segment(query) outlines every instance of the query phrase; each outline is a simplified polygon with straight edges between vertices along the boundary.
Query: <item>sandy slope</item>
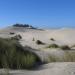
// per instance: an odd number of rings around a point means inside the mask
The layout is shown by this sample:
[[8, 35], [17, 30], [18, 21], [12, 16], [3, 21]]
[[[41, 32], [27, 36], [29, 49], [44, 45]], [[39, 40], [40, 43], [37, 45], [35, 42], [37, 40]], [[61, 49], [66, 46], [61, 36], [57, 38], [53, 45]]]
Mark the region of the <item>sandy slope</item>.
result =
[[[46, 64], [46, 65], [40, 66], [40, 68], [36, 70], [28, 71], [28, 70], [10, 70], [8, 72], [11, 75], [75, 75], [75, 63], [71, 63], [71, 62], [69, 62], [67, 63], [67, 62], [64, 62], [64, 63], [50, 63], [50, 64]], [[8, 71], [4, 71], [3, 70], [1, 71], [3, 73]], [[0, 75], [2, 75], [1, 73]], [[3, 71], [3, 72], [2, 71]]]
[[[53, 56], [53, 54], [57, 56], [59, 56], [63, 55], [64, 52], [60, 50], [56, 49], [48, 49], [44, 47], [48, 47], [46, 46], [53, 43], [55, 43], [59, 45], [70, 45], [70, 46], [75, 44], [75, 34], [74, 36], [75, 32], [75, 29], [69, 28], [54, 29], [50, 29], [46, 30], [48, 29], [44, 30], [46, 29], [42, 30], [36, 29], [32, 29], [21, 27], [6, 27], [8, 28], [1, 29], [0, 32], [0, 37], [1, 37], [5, 38], [14, 36], [18, 34], [20, 34], [22, 36], [22, 40], [21, 38], [20, 42], [23, 46], [27, 46], [26, 45], [31, 47], [35, 49], [42, 50], [40, 51], [33, 51], [36, 53], [44, 60], [44, 58], [48, 56], [50, 54], [52, 54]], [[36, 44], [36, 40], [40, 40], [45, 43], [47, 44], [44, 45], [38, 45]], [[10, 32], [14, 32], [16, 34], [14, 35], [10, 35]], [[54, 38], [55, 40], [56, 41], [51, 41], [50, 38]], [[34, 37], [35, 41], [32, 41]]]
[[[23, 45], [27, 45], [32, 47], [33, 48], [40, 49], [38, 48], [46, 47], [42, 45], [38, 45], [33, 41], [32, 41], [34, 37], [35, 41], [38, 40], [40, 40], [45, 43], [47, 44], [45, 45], [52, 43], [56, 43], [60, 45], [65, 44], [71, 45], [75, 44], [75, 34], [74, 36], [75, 32], [75, 29], [69, 28], [54, 29], [46, 30], [48, 29], [44, 30], [31, 29], [20, 27], [21, 28], [17, 27], [7, 27], [7, 28], [0, 30], [0, 36], [3, 37], [9, 37], [13, 36], [8, 33], [13, 32], [15, 32], [13, 33], [20, 34], [22, 36], [22, 40], [20, 41], [22, 44]], [[50, 38], [53, 38], [57, 41], [54, 41], [54, 42], [50, 40]]]
[[[35, 49], [38, 49], [38, 52], [37, 50], [33, 51], [40, 56], [40, 59], [41, 57], [44, 61], [45, 56], [47, 59], [47, 56], [51, 54], [54, 55], [58, 56], [59, 57], [63, 55], [64, 53], [64, 51], [56, 49], [46, 49], [45, 47], [50, 44], [55, 43], [59, 45], [65, 45], [63, 44], [69, 45], [70, 45], [70, 46], [75, 44], [75, 34], [74, 36], [75, 32], [75, 29], [67, 28], [57, 29], [41, 30], [31, 29], [20, 27], [21, 28], [15, 27], [17, 28], [11, 27], [6, 27], [8, 28], [1, 29], [0, 32], [0, 37], [6, 38], [14, 36], [14, 35], [11, 35], [8, 33], [13, 32], [15, 33], [15, 35], [20, 34], [22, 36], [22, 40], [21, 38], [20, 43], [24, 46], [28, 45], [29, 46]], [[62, 63], [52, 63], [40, 66], [39, 69], [38, 69], [34, 71], [23, 70], [15, 71], [17, 70], [13, 71], [9, 71], [11, 75], [75, 75], [75, 63], [69, 62], [70, 63], [64, 62]], [[44, 45], [38, 45], [34, 42], [37, 40], [40, 40], [45, 43], [47, 44]], [[54, 38], [55, 40], [56, 41], [51, 41], [50, 38]], [[32, 40], [34, 37], [35, 41], [32, 41]], [[0, 74], [2, 71], [4, 72], [3, 70], [0, 70]], [[0, 75], [2, 75], [1, 73]]]

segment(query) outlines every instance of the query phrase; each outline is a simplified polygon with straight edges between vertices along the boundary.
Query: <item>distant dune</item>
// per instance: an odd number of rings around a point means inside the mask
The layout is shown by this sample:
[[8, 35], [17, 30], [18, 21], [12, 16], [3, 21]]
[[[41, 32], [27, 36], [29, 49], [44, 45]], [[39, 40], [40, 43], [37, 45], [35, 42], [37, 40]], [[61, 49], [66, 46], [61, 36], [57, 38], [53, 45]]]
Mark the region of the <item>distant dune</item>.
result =
[[[10, 35], [10, 32], [14, 32], [16, 34], [14, 35], [19, 34], [24, 38], [21, 40], [21, 43], [24, 45], [32, 46], [30, 47], [36, 48], [40, 48], [43, 46], [39, 47], [41, 46], [39, 45], [40, 46], [36, 45], [37, 44], [32, 41], [33, 37], [35, 40], [40, 40], [46, 43], [47, 44], [54, 43], [59, 44], [63, 45], [61, 44], [71, 45], [75, 44], [75, 34], [74, 36], [75, 32], [75, 29], [69, 28], [54, 29], [52, 29], [48, 30], [50, 29], [46, 30], [48, 29], [41, 30], [39, 29], [35, 29], [20, 27], [6, 27], [8, 28], [1, 29], [0, 32], [0, 36], [3, 37], [10, 37], [13, 35]], [[53, 38], [57, 41], [54, 41], [54, 42], [49, 39], [51, 38]]]

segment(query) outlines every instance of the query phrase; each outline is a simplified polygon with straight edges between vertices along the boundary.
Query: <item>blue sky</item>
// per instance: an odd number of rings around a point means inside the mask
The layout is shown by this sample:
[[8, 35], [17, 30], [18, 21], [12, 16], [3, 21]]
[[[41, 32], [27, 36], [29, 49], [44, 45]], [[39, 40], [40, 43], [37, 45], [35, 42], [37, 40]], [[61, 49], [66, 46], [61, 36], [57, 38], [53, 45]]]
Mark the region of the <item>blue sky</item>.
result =
[[51, 28], [55, 27], [53, 28], [66, 27], [75, 27], [75, 0], [0, 0], [0, 27], [5, 27], [13, 24], [16, 23], [30, 24], [36, 27], [42, 27]]

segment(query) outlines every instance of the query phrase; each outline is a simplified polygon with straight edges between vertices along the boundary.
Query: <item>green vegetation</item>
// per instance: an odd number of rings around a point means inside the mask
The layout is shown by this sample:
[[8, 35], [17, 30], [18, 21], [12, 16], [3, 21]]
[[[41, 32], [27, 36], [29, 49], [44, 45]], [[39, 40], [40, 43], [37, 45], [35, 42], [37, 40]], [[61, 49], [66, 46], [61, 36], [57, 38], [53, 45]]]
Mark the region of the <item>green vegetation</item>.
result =
[[22, 36], [19, 34], [13, 37], [10, 38], [13, 40], [18, 40], [22, 39]]
[[14, 32], [10, 32], [10, 35], [14, 35], [15, 33]]
[[40, 45], [44, 45], [46, 43], [41, 42], [43, 41], [38, 40], [37, 39], [36, 44]]
[[37, 62], [40, 62], [40, 60], [38, 56], [31, 52], [30, 52], [26, 49], [21, 46], [17, 40], [11, 39], [13, 40], [9, 39], [6, 39], [0, 38], [0, 68], [5, 68], [18, 69], [29, 69], [33, 67]]
[[54, 38], [50, 38], [51, 41], [55, 41], [55, 39]]
[[60, 46], [56, 44], [51, 44], [46, 47], [47, 48], [59, 48], [63, 50], [71, 50], [71, 49], [68, 45], [64, 45]]
[[34, 29], [38, 29], [32, 26], [33, 25], [26, 24], [14, 24], [13, 27], [22, 27]]
[[47, 61], [50, 62], [75, 62], [75, 52], [69, 52], [67, 50], [61, 58], [56, 56], [52, 55], [49, 56]]
[[68, 45], [64, 45], [59, 47], [63, 50], [70, 50], [71, 49]]
[[75, 52], [70, 52], [66, 51], [63, 58], [65, 62], [75, 62]]
[[59, 59], [54, 56], [50, 55], [48, 59], [48, 62], [57, 62], [58, 60]]
[[27, 24], [15, 24], [12, 26], [17, 27], [33, 27], [31, 25]]
[[56, 44], [50, 44], [50, 45], [45, 48], [58, 48], [60, 47]]

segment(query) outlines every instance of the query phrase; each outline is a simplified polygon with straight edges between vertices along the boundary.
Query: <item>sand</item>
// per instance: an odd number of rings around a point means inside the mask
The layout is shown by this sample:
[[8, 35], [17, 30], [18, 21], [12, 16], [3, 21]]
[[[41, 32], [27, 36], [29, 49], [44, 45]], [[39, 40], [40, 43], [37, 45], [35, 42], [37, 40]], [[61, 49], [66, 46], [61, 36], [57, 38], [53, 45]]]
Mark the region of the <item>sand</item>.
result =
[[65, 62], [61, 63], [57, 62], [59, 63], [51, 63], [44, 65], [40, 66], [39, 69], [35, 70], [27, 71], [29, 70], [10, 70], [6, 71], [8, 70], [3, 70], [3, 68], [0, 72], [1, 74], [0, 75], [4, 74], [3, 75], [5, 74], [3, 73], [7, 73], [6, 72], [10, 74], [8, 75], [75, 75], [75, 63], [71, 62]]
[[[75, 45], [75, 34], [74, 36], [75, 32], [75, 29], [71, 28], [67, 28], [53, 29], [46, 29], [42, 30], [36, 29], [32, 29], [20, 27], [20, 28], [18, 27], [13, 28], [15, 27], [8, 27], [0, 30], [0, 37], [5, 38], [13, 37], [14, 36], [20, 34], [22, 36], [22, 40], [21, 38], [20, 43], [24, 46], [29, 46], [35, 50], [30, 50], [36, 53], [41, 59], [43, 62], [45, 58], [46, 60], [49, 55], [54, 55], [59, 57], [63, 56], [64, 52], [63, 50], [59, 49], [48, 49], [44, 48], [46, 47], [50, 44], [54, 43], [60, 45], [68, 45], [70, 46]], [[75, 63], [73, 62], [57, 62], [55, 63], [50, 63], [43, 65], [41, 65], [38, 69], [34, 70], [11, 70], [7, 71], [11, 74], [9, 75], [75, 75]], [[40, 40], [46, 44], [44, 45], [38, 45], [36, 44], [36, 40]], [[6, 72], [5, 70], [1, 69], [3, 70], [0, 70], [0, 75], [2, 75], [1, 73], [4, 73], [4, 71]], [[10, 35], [10, 32], [14, 32], [15, 33], [14, 35]], [[49, 40], [52, 38], [56, 39], [54, 40], [56, 41]], [[33, 41], [33, 39], [34, 37], [35, 41]]]

